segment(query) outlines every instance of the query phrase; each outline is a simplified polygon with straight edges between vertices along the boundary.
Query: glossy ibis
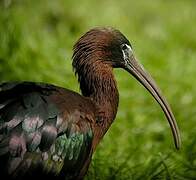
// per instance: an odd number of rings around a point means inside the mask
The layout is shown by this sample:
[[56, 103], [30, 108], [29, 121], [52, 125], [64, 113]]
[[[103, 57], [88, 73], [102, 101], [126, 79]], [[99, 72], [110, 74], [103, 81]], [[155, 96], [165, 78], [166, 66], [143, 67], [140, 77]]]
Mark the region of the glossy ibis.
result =
[[166, 116], [172, 131], [176, 148], [180, 148], [180, 138], [178, 128], [173, 114], [165, 98], [161, 95], [160, 91], [154, 81], [134, 57], [133, 51], [130, 43], [120, 31], [110, 28], [94, 28], [83, 35], [76, 43], [74, 47], [73, 60], [72, 64], [79, 81], [82, 95], [67, 89], [47, 84], [29, 82], [9, 83], [4, 83], [0, 85], [0, 177], [18, 179], [37, 177], [53, 177], [53, 179], [82, 179], [86, 173], [91, 160], [92, 154], [115, 118], [118, 108], [119, 96], [113, 72], [113, 68], [121, 68], [127, 71], [137, 79], [152, 95], [160, 105]]

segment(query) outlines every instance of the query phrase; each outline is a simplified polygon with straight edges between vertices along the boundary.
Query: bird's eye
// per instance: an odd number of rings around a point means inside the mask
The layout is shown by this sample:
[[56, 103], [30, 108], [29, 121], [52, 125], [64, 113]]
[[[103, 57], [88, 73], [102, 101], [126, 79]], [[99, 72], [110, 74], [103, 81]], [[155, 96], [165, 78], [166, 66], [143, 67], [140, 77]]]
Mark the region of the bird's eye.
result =
[[123, 49], [121, 50], [126, 50], [127, 49], [127, 45], [126, 44], [122, 44], [121, 48]]
[[122, 52], [124, 61], [128, 61], [126, 60], [129, 59], [132, 54], [132, 48], [129, 46], [131, 45], [123, 44], [122, 43], [121, 48]]
[[132, 51], [132, 46], [127, 44], [123, 44], [122, 43], [121, 48], [123, 51], [127, 50]]

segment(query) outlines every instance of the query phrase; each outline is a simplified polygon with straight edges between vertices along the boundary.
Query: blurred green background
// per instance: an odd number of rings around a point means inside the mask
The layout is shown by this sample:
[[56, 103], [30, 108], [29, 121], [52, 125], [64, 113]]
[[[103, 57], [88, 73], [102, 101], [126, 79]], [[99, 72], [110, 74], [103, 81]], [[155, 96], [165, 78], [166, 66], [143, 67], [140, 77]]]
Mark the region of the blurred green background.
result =
[[92, 162], [86, 180], [123, 179], [137, 180], [144, 179], [177, 179], [181, 180], [196, 179], [196, 64], [196, 1], [192, 0], [155, 0], [142, 0], [138, 1], [130, 0], [98, 0], [86, 0], [82, 1], [66, 0], [0, 0], [0, 82], [22, 80], [47, 82], [75, 90], [79, 93], [79, 87], [71, 66], [72, 47], [75, 41], [85, 32], [91, 28], [98, 26], [113, 26], [125, 34], [132, 44], [136, 56], [155, 79], [170, 103], [180, 127], [182, 139], [182, 148], [179, 152], [175, 150], [171, 133], [169, 126], [160, 108], [147, 91], [125, 72], [119, 69], [115, 70], [115, 74], [118, 84], [120, 95], [119, 110], [115, 121], [98, 147]]

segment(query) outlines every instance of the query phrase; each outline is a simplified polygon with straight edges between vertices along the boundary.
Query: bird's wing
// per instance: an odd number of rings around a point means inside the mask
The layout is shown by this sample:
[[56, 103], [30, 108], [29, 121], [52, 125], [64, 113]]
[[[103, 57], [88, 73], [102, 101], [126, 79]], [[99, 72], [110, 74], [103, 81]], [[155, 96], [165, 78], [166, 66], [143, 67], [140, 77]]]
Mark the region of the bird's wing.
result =
[[29, 173], [31, 169], [35, 169], [38, 167], [44, 170], [44, 172], [51, 172], [57, 174], [63, 169], [64, 174], [73, 174], [81, 169], [86, 159], [90, 154], [93, 136], [90, 120], [81, 110], [77, 108], [79, 106], [75, 99], [72, 100], [72, 96], [77, 99], [75, 94], [68, 90], [64, 90], [67, 97], [63, 96], [59, 91], [57, 87], [45, 84], [40, 84], [24, 82], [25, 83], [5, 83], [0, 85], [0, 169], [5, 169], [6, 173], [15, 175]]

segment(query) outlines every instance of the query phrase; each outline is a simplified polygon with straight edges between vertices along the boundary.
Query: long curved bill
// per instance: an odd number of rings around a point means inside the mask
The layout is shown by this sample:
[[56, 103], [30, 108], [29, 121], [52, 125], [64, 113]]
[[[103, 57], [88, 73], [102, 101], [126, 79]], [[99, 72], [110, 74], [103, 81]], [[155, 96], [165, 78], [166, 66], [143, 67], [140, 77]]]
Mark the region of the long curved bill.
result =
[[165, 98], [161, 95], [161, 91], [160, 90], [153, 79], [152, 78], [144, 69], [142, 65], [140, 65], [133, 55], [127, 60], [126, 61], [125, 70], [126, 70], [130, 73], [147, 89], [156, 100], [159, 104], [164, 112], [165, 116], [166, 116], [172, 131], [173, 136], [175, 145], [176, 148], [179, 149], [181, 145], [181, 142], [179, 130], [174, 116], [168, 103]]

